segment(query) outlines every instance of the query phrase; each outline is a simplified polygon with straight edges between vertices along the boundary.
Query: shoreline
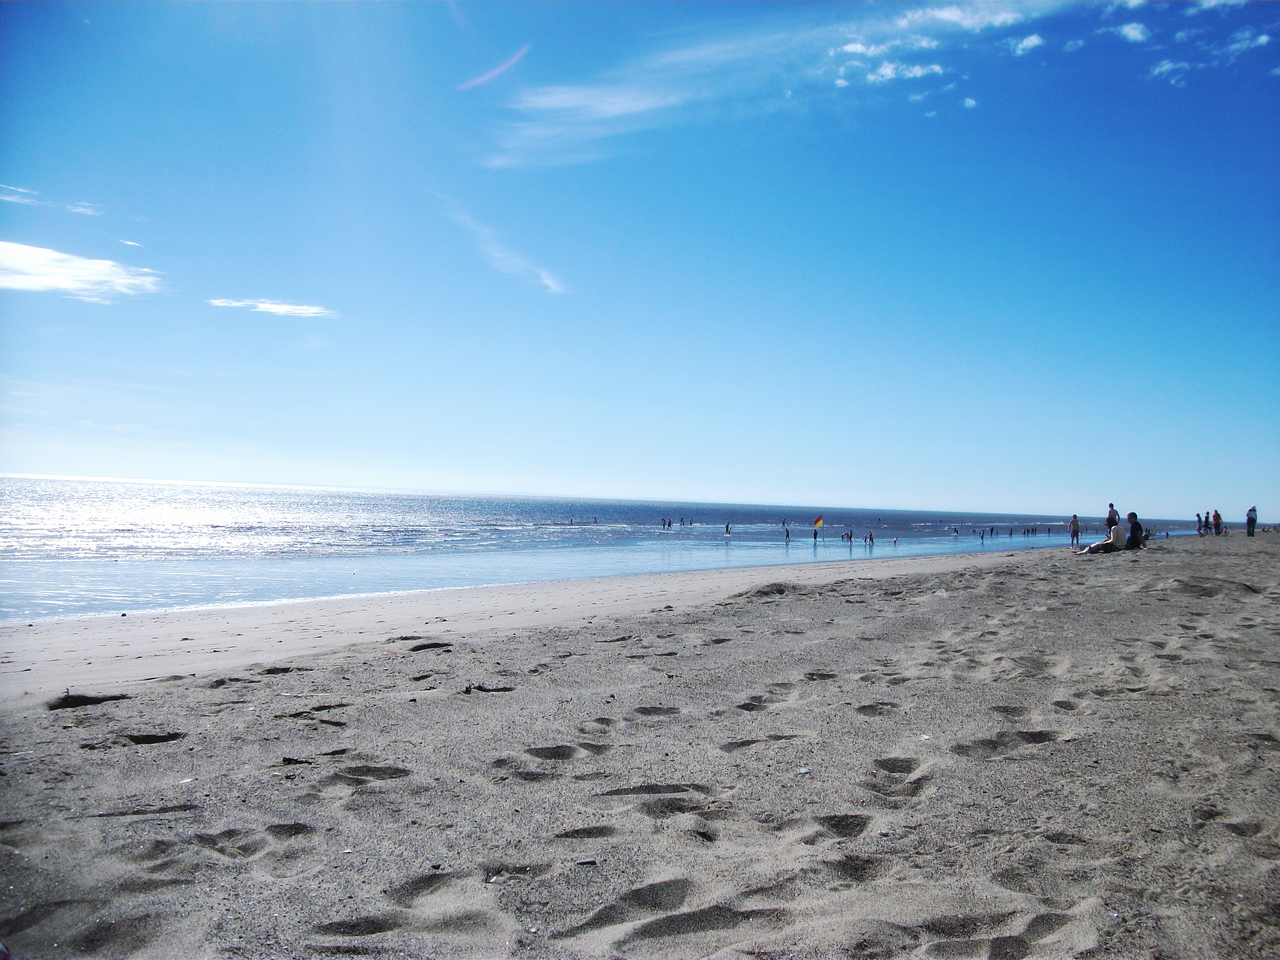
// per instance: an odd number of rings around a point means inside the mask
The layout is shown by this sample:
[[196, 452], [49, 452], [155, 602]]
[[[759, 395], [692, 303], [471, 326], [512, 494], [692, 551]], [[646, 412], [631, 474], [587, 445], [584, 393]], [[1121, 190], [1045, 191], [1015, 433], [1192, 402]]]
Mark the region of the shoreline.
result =
[[[990, 565], [1043, 547], [996, 554], [954, 554], [722, 568], [691, 571], [487, 585], [135, 612], [126, 615], [94, 614], [0, 623], [0, 714], [22, 708], [25, 702], [92, 685], [109, 690], [170, 677], [241, 668], [254, 663], [330, 653], [351, 645], [378, 642], [392, 636], [416, 635], [426, 639], [475, 631], [494, 632], [574, 625], [600, 617], [637, 615], [659, 601], [684, 610], [763, 583], [781, 581], [812, 586], [840, 579], [879, 579], [904, 573], [951, 570], [975, 564]], [[322, 637], [305, 636], [314, 620], [324, 625]]]
[[[981, 555], [1057, 548], [1063, 543], [1039, 538], [971, 544], [969, 538], [945, 539], [949, 550], [909, 540], [899, 545], [882, 544], [878, 553], [850, 544], [823, 543], [824, 556], [798, 558], [810, 545], [803, 537], [788, 545], [748, 541], [732, 544], [740, 554], [732, 564], [709, 557], [712, 552], [719, 554], [726, 544], [674, 544], [691, 552], [673, 562], [666, 556], [657, 570], [647, 552], [664, 545], [658, 540], [602, 550], [595, 547], [556, 548], [550, 566], [546, 547], [444, 557], [391, 554], [320, 557], [249, 557], [40, 560], [10, 560], [0, 566], [13, 583], [8, 599], [16, 606], [29, 605], [55, 582], [62, 591], [79, 586], [93, 599], [88, 609], [51, 612], [8, 611], [0, 615], [0, 628], [28, 623], [112, 614], [143, 615], [178, 611], [409, 593], [436, 590], [634, 576], [833, 563], [860, 563], [939, 556]], [[301, 577], [330, 581], [310, 596], [260, 596], [277, 584]], [[221, 593], [231, 588], [244, 594], [232, 600], [212, 600], [195, 597], [185, 581], [189, 576], [204, 581], [196, 593]], [[165, 605], [116, 595], [131, 590], [146, 598], [172, 590], [178, 601]], [[366, 574], [358, 593], [350, 590], [347, 572], [358, 567]], [[595, 562], [585, 565], [563, 562], [566, 557], [581, 550], [589, 551]], [[480, 573], [489, 580], [471, 583], [473, 572], [496, 560], [498, 565]], [[776, 556], [775, 550], [796, 551], [795, 560]], [[479, 561], [480, 568], [472, 567], [467, 560]]]

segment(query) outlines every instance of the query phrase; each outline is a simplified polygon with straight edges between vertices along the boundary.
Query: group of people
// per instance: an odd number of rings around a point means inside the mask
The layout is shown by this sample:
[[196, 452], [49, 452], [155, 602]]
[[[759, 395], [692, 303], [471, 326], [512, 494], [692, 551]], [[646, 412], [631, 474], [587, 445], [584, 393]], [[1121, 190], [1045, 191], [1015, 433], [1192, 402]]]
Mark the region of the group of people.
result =
[[[1211, 513], [1207, 509], [1202, 518], [1201, 514], [1196, 513], [1196, 532], [1201, 537], [1209, 535], [1219, 536], [1228, 534], [1229, 530], [1219, 511], [1215, 509]], [[1246, 528], [1247, 536], [1254, 537], [1257, 526], [1257, 509], [1255, 505], [1250, 507], [1246, 513]]]
[[[663, 530], [669, 530], [674, 528], [675, 521], [669, 518], [662, 518], [661, 525]], [[679, 525], [682, 527], [686, 526], [686, 521], [684, 517], [679, 518]], [[688, 523], [689, 527], [693, 525], [693, 521], [690, 517]], [[730, 532], [729, 531], [728, 525], [726, 525], [726, 533]]]
[[[1148, 536], [1134, 511], [1127, 514], [1128, 529], [1127, 536], [1121, 525], [1119, 513], [1111, 502], [1105, 522], [1108, 529], [1107, 538], [1082, 549], [1074, 550], [1079, 554], [1108, 553], [1145, 548]], [[1080, 524], [1077, 515], [1073, 514], [1069, 526], [1072, 546], [1079, 547]]]
[[[865, 546], [874, 546], [874, 536], [873, 532], [869, 531], [861, 538]], [[852, 544], [855, 535], [852, 530], [841, 534], [842, 541], [846, 541]], [[893, 542], [897, 543], [897, 537]]]
[[[1224, 522], [1219, 512], [1215, 509], [1211, 512], [1206, 510], [1202, 519], [1201, 513], [1196, 513], [1197, 528], [1197, 534], [1202, 537], [1211, 534], [1219, 536], [1227, 532]], [[1253, 514], [1256, 522], [1256, 508], [1250, 508]], [[1251, 530], [1249, 535], [1253, 535]]]

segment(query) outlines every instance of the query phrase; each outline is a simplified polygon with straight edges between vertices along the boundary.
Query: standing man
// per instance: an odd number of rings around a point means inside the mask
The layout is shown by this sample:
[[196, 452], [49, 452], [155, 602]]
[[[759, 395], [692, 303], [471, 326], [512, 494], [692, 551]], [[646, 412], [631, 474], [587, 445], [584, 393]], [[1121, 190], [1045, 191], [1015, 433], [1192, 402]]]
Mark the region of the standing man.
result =
[[1214, 534], [1216, 537], [1222, 534], [1222, 519], [1220, 513], [1215, 509], [1212, 514], [1212, 518]]
[[1106, 519], [1106, 525], [1108, 530], [1119, 523], [1119, 515], [1113, 503], [1109, 503], [1109, 510]]
[[1073, 514], [1069, 524], [1069, 530], [1071, 537], [1071, 541], [1070, 545], [1078, 548], [1080, 535], [1080, 526], [1077, 515]]
[[1248, 538], [1255, 536], [1255, 530], [1257, 522], [1257, 512], [1256, 505], [1250, 507], [1246, 513], [1247, 533]]

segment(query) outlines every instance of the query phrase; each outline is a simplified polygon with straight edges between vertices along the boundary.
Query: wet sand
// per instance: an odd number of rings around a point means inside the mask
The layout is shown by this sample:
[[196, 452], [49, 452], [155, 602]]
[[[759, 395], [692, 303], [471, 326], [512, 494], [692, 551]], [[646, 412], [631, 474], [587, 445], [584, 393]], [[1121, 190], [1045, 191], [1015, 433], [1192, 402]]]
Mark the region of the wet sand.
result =
[[1065, 549], [877, 564], [729, 571], [43, 623], [0, 630], [0, 935], [18, 957], [632, 956], [1261, 957], [1280, 953], [1280, 536], [1162, 540], [1143, 553], [1076, 558]]

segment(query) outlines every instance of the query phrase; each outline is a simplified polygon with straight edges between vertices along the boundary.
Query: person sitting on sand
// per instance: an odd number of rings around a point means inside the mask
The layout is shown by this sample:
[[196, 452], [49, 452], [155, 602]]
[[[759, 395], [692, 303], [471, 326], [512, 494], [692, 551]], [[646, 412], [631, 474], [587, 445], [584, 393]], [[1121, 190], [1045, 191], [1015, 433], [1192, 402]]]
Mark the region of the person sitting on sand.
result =
[[1110, 527], [1108, 539], [1093, 544], [1082, 550], [1075, 551], [1079, 554], [1089, 554], [1117, 552], [1125, 548], [1126, 537], [1121, 526], [1118, 522]]
[[1128, 550], [1141, 549], [1145, 547], [1145, 538], [1143, 528], [1135, 512], [1129, 512], [1126, 519], [1129, 521], [1129, 534], [1124, 544], [1124, 549]]

